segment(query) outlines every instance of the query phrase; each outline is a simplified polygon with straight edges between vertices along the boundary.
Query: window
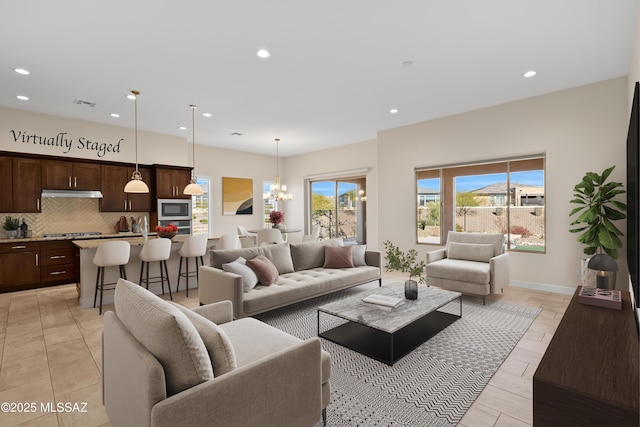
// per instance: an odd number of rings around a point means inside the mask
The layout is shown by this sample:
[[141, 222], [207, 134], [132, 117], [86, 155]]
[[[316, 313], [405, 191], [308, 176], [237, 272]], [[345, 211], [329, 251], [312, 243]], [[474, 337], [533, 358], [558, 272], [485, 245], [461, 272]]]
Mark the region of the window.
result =
[[527, 157], [475, 164], [453, 165], [444, 167], [416, 169], [417, 194], [417, 243], [444, 245], [448, 230], [484, 233], [504, 233], [509, 250], [545, 252], [545, 219], [544, 153]]
[[200, 185], [203, 190], [203, 195], [196, 195], [192, 196], [192, 201], [193, 233], [205, 233], [209, 234], [213, 231], [211, 229], [210, 212], [211, 214], [209, 193], [210, 187], [210, 177], [197, 177], [197, 184]]
[[341, 237], [347, 242], [360, 243], [366, 243], [365, 217], [366, 213], [365, 205], [366, 201], [366, 177], [354, 177], [337, 180], [329, 179], [314, 181], [310, 182], [311, 197], [310, 208], [311, 230], [315, 225], [320, 226], [320, 238], [325, 239]]
[[[272, 210], [277, 210], [277, 200], [270, 198], [263, 198], [263, 225], [266, 229], [266, 227], [270, 226], [270, 222], [269, 215]], [[263, 181], [263, 194], [269, 194], [271, 186], [275, 185], [275, 181]]]

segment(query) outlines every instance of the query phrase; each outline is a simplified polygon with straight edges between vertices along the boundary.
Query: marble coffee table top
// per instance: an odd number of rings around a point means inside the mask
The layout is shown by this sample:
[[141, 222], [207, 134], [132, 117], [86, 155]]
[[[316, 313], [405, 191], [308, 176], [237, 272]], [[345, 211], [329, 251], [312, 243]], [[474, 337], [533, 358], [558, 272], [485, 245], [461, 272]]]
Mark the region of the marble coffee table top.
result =
[[[389, 333], [393, 333], [405, 326], [426, 315], [461, 297], [461, 293], [437, 289], [420, 285], [418, 289], [418, 300], [409, 300], [404, 298], [404, 283], [392, 283], [379, 288], [318, 307], [318, 311], [375, 328]], [[397, 306], [389, 310], [381, 308], [362, 302], [362, 298], [372, 294], [386, 295], [401, 298], [402, 302]]]

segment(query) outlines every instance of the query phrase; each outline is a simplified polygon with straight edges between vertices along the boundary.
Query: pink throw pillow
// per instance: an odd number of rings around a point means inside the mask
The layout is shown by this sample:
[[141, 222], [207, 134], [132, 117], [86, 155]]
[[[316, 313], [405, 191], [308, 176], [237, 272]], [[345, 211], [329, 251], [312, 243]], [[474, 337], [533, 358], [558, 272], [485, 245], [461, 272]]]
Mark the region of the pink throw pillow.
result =
[[275, 265], [267, 258], [263, 255], [259, 255], [254, 258], [246, 261], [246, 265], [250, 267], [256, 274], [261, 284], [265, 286], [269, 286], [276, 281], [279, 275], [278, 271]]
[[354, 266], [352, 256], [353, 246], [343, 246], [335, 247], [325, 246], [325, 261], [323, 267], [326, 268], [332, 268], [336, 269], [341, 268], [353, 268]]

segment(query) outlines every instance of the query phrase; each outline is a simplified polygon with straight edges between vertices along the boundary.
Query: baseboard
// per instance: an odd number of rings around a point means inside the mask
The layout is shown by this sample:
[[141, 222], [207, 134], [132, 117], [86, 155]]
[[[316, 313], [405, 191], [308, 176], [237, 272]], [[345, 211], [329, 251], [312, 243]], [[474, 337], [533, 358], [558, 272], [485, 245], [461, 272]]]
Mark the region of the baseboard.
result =
[[509, 286], [529, 289], [560, 294], [569, 295], [573, 295], [576, 288], [554, 285], [523, 281], [511, 280]]

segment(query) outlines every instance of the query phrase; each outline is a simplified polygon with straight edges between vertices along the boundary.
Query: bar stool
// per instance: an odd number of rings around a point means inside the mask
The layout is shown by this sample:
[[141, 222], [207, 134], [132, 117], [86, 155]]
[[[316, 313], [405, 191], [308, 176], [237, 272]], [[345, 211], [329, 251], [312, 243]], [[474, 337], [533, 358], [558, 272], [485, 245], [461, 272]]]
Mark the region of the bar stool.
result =
[[94, 297], [94, 309], [96, 305], [98, 290], [100, 290], [100, 304], [99, 313], [102, 314], [103, 291], [115, 289], [116, 283], [104, 283], [104, 272], [106, 267], [119, 266], [120, 277], [126, 279], [126, 272], [125, 265], [129, 262], [130, 254], [130, 246], [129, 242], [123, 241], [111, 241], [100, 244], [93, 259], [93, 263], [98, 267], [96, 281], [96, 287]]
[[[158, 238], [147, 240], [144, 244], [139, 256], [141, 262], [141, 266], [139, 283], [141, 287], [144, 281], [147, 290], [149, 287], [149, 283], [156, 283], [160, 282], [162, 287], [162, 294], [164, 295], [165, 272], [166, 274], [166, 280], [171, 300], [172, 300], [172, 296], [166, 260], [169, 259], [171, 250], [171, 240], [167, 238]], [[159, 263], [160, 271], [160, 276], [149, 277], [149, 273], [150, 263], [156, 261]], [[146, 275], [143, 279], [143, 274], [145, 267], [146, 264]]]
[[[188, 298], [188, 283], [189, 277], [195, 276], [197, 281], [199, 280], [198, 269], [198, 265], [197, 261], [199, 256], [202, 265], [204, 265], [203, 257], [206, 252], [208, 239], [208, 235], [204, 233], [199, 234], [195, 234], [187, 239], [181, 248], [177, 252], [180, 257], [180, 261], [177, 287], [175, 292], [179, 291], [180, 278], [185, 276], [186, 282], [186, 295]], [[189, 273], [189, 258], [195, 258], [195, 275], [193, 272]], [[184, 258], [186, 261], [186, 273], [182, 273], [182, 264]]]

